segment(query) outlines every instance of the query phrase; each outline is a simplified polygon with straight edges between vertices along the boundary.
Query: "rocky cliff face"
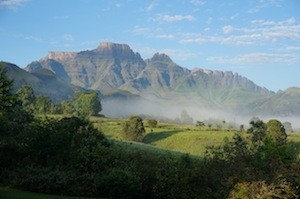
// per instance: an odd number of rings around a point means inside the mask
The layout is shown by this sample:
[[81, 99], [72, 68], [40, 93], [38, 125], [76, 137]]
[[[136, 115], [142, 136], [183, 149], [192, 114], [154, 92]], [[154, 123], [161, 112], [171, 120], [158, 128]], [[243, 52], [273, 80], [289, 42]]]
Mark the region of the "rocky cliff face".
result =
[[272, 92], [265, 88], [261, 87], [257, 85], [252, 81], [236, 73], [234, 73], [230, 71], [222, 72], [224, 71], [214, 71], [206, 69], [195, 68], [191, 71], [191, 75], [193, 78], [202, 77], [203, 79], [204, 75], [210, 82], [214, 82], [217, 86], [237, 89], [238, 88], [246, 90], [257, 93], [266, 94], [271, 94]]
[[64, 52], [50, 52], [47, 57], [43, 58], [37, 62], [33, 62], [26, 67], [26, 71], [32, 72], [40, 68], [46, 68], [52, 71], [57, 75], [69, 83], [90, 89], [101, 90], [107, 90], [116, 88], [122, 85], [126, 82], [132, 80], [145, 68], [146, 64], [139, 54], [132, 51], [128, 45], [124, 44], [102, 43], [95, 49], [88, 51], [82, 51], [77, 53], [71, 52], [72, 53]]
[[190, 73], [189, 70], [183, 68], [177, 65], [172, 61], [170, 57], [165, 54], [156, 53], [151, 59], [147, 60], [147, 65], [144, 69], [135, 79], [125, 84], [124, 88], [131, 88], [136, 91], [141, 92], [147, 91], [160, 92], [164, 92], [164, 93], [173, 91], [180, 82]]
[[49, 52], [47, 56], [37, 61], [33, 62], [26, 67], [27, 71], [32, 72], [44, 68], [52, 71], [65, 81], [88, 89], [105, 90], [120, 88], [136, 92], [142, 92], [146, 90], [158, 91], [173, 91], [188, 90], [192, 91], [195, 87], [208, 88], [212, 86], [231, 89], [238, 88], [257, 93], [266, 94], [271, 93], [267, 89], [259, 87], [249, 80], [231, 72], [214, 71], [197, 68], [191, 71], [175, 64], [168, 55], [159, 53], [154, 54], [152, 58], [144, 61], [138, 53], [133, 52], [131, 48], [125, 44], [117, 44], [109, 42], [103, 42], [96, 49], [78, 52]]
[[[246, 112], [258, 112], [258, 108], [265, 110], [270, 108], [277, 109], [272, 105], [278, 102], [274, 98], [273, 102], [268, 103], [274, 95], [286, 101], [286, 99], [272, 92], [265, 88], [260, 87], [250, 80], [236, 73], [210, 70], [198, 68], [191, 70], [178, 66], [168, 55], [159, 53], [154, 54], [152, 58], [145, 60], [142, 59], [139, 53], [134, 52], [128, 45], [106, 42], [100, 44], [96, 49], [78, 52], [51, 52], [44, 58], [33, 62], [26, 67], [26, 70], [32, 73], [44, 68], [49, 70], [66, 82], [88, 89], [99, 90], [103, 92], [115, 90], [124, 90], [141, 96], [145, 94], [152, 94], [175, 104], [180, 101], [189, 104], [201, 105], [206, 107], [210, 107], [242, 111]], [[285, 107], [291, 110], [290, 106], [284, 105], [279, 114], [290, 111], [285, 111]]]
[[46, 58], [46, 59], [50, 59], [60, 61], [65, 61], [69, 59], [72, 59], [76, 57], [77, 53], [73, 52], [49, 52]]

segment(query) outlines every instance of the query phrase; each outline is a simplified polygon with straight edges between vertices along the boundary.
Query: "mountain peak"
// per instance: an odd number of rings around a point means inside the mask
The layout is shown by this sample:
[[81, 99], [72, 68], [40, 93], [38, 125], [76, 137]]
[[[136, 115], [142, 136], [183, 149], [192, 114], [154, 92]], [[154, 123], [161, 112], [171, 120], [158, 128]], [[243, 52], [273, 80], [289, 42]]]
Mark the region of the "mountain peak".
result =
[[69, 59], [71, 59], [75, 57], [77, 53], [73, 52], [55, 52], [52, 51], [48, 52], [48, 54], [46, 58], [55, 60], [62, 61]]
[[130, 45], [124, 44], [119, 44], [111, 42], [101, 42], [97, 48], [96, 47], [95, 51], [110, 51], [120, 49], [118, 50], [127, 51], [132, 51], [130, 47], [128, 46]]
[[155, 53], [151, 59], [151, 61], [162, 61], [169, 62], [173, 62], [169, 56], [163, 53], [162, 53], [156, 52], [158, 53]]
[[94, 52], [98, 55], [113, 57], [117, 57], [126, 59], [135, 60], [141, 60], [140, 54], [133, 52], [129, 45], [125, 44], [120, 44], [109, 42], [103, 42], [99, 44], [99, 46], [95, 49], [91, 51]]

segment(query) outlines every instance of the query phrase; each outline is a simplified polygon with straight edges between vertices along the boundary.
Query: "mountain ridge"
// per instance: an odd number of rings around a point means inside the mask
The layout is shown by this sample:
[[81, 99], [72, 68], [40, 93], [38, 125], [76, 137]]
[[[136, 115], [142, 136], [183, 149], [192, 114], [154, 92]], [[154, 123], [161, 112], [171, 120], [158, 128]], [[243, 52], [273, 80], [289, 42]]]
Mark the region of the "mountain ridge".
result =
[[70, 85], [65, 83], [62, 79], [57, 76], [51, 71], [47, 69], [40, 69], [33, 72], [29, 73], [16, 65], [11, 63], [5, 62], [0, 62], [1, 67], [4, 67], [4, 70], [9, 79], [13, 80], [13, 89], [15, 92], [19, 89], [26, 83], [30, 85], [33, 89], [36, 95], [42, 94], [47, 96], [51, 98], [54, 102], [58, 102], [65, 99], [70, 99], [74, 93], [83, 89], [76, 86]]
[[[45, 68], [52, 71], [59, 77], [68, 83], [88, 89], [98, 90], [102, 92], [113, 90], [122, 90], [127, 91], [135, 95], [143, 96], [145, 98], [153, 97], [175, 104], [180, 102], [183, 106], [187, 106], [192, 103], [200, 107], [208, 107], [216, 109], [222, 109], [226, 111], [233, 110], [242, 110], [239, 112], [244, 112], [259, 113], [254, 106], [256, 104], [265, 109], [270, 106], [260, 104], [278, 95], [264, 87], [259, 86], [249, 79], [231, 71], [224, 71], [195, 68], [191, 70], [178, 65], [167, 55], [163, 53], [155, 53], [151, 58], [143, 60], [138, 52], [134, 52], [128, 44], [118, 44], [110, 42], [102, 42], [95, 49], [77, 52], [49, 52], [47, 56], [31, 63], [25, 69], [31, 73], [38, 69]], [[285, 111], [290, 113], [290, 110]]]

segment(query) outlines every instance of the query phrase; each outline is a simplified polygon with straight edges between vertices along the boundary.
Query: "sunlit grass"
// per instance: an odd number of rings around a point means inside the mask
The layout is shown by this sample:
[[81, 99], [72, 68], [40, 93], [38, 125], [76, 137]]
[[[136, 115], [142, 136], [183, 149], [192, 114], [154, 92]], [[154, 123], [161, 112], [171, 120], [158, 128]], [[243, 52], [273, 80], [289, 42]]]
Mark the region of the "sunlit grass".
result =
[[[203, 156], [207, 146], [218, 146], [222, 144], [225, 137], [231, 138], [235, 133], [231, 131], [217, 131], [202, 129], [193, 125], [181, 125], [175, 124], [159, 123], [156, 128], [152, 128], [148, 127], [146, 121], [145, 124], [146, 134], [143, 140], [144, 144], [140, 143], [136, 143], [132, 142], [131, 145], [137, 147], [147, 147], [153, 150], [153, 146], [154, 146], [160, 149], [175, 151], [176, 152], [187, 153], [198, 156]], [[94, 126], [103, 132], [107, 137], [115, 139], [120, 141], [124, 141], [124, 140], [121, 134], [122, 128], [122, 124], [127, 120], [121, 119], [116, 119], [102, 118], [92, 117], [91, 120], [94, 124]], [[148, 146], [151, 145], [152, 147]]]

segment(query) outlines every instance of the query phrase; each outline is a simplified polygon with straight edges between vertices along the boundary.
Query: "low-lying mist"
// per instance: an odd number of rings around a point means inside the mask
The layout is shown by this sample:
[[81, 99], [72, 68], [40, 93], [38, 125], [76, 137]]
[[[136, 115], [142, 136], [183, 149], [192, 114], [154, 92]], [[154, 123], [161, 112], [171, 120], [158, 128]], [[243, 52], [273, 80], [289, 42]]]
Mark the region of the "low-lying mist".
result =
[[198, 121], [204, 121], [208, 122], [213, 121], [220, 121], [233, 124], [236, 129], [242, 124], [247, 128], [250, 121], [253, 117], [258, 117], [266, 122], [271, 119], [277, 119], [282, 122], [290, 122], [294, 130], [299, 129], [300, 127], [300, 117], [285, 117], [269, 116], [251, 115], [239, 114], [238, 112], [226, 111], [206, 107], [202, 107], [198, 105], [188, 104], [182, 104], [171, 101], [167, 101], [158, 99], [153, 100], [149, 100], [141, 98], [125, 99], [115, 98], [110, 98], [102, 100], [102, 105], [103, 109], [101, 113], [108, 117], [119, 118], [126, 118], [133, 115], [141, 115], [147, 118], [152, 118], [158, 120], [165, 120], [176, 121], [180, 120], [182, 112], [186, 111], [189, 116], [191, 117], [194, 124]]

